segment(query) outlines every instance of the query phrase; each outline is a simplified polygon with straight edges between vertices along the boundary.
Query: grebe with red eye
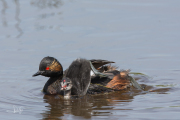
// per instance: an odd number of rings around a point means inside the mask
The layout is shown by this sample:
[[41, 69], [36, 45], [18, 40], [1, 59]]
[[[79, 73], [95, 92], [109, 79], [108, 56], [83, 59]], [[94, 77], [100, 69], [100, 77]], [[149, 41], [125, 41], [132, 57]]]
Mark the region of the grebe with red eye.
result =
[[[39, 71], [32, 76], [34, 76], [41, 75], [46, 77], [50, 77], [49, 79], [44, 86], [43, 91], [46, 94], [60, 94], [68, 97], [71, 95], [83, 96], [87, 93], [92, 94], [100, 92], [118, 90], [126, 89], [129, 86], [131, 79], [129, 79], [128, 71], [124, 71], [110, 70], [105, 70], [104, 74], [98, 72], [96, 69], [101, 69], [100, 67], [108, 63], [115, 63], [111, 61], [101, 60], [95, 60], [77, 59], [71, 63], [71, 64], [68, 69], [63, 72], [63, 68], [61, 64], [60, 64], [58, 60], [52, 57], [46, 57], [41, 60], [39, 67]], [[92, 69], [95, 73], [95, 77], [91, 77], [90, 73]], [[123, 73], [126, 72], [127, 74], [123, 78], [121, 74]], [[100, 77], [98, 79], [98, 76], [102, 76]], [[136, 85], [139, 87], [140, 89], [140, 86]]]

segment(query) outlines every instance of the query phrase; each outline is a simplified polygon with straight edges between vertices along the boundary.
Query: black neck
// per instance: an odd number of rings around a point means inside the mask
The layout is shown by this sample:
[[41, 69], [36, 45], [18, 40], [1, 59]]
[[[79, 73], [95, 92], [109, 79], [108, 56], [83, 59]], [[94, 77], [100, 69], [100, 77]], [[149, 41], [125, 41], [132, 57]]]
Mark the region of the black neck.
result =
[[44, 92], [46, 93], [48, 88], [48, 86], [49, 86], [53, 83], [58, 80], [61, 80], [62, 78], [62, 76], [57, 76], [59, 77], [50, 77], [49, 79], [44, 86], [43, 91]]

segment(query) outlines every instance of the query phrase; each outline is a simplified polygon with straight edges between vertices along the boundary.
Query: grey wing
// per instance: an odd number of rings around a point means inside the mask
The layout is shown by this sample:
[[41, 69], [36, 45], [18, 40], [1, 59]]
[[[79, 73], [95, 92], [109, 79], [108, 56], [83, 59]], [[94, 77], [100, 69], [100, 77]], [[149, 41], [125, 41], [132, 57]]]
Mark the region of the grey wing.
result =
[[90, 64], [88, 60], [84, 59], [78, 59], [74, 61], [73, 61], [71, 65], [69, 67], [65, 72], [65, 75], [64, 76], [70, 79], [71, 79], [73, 86], [71, 90], [72, 95], [85, 95], [90, 84], [91, 80], [90, 72], [91, 70]]

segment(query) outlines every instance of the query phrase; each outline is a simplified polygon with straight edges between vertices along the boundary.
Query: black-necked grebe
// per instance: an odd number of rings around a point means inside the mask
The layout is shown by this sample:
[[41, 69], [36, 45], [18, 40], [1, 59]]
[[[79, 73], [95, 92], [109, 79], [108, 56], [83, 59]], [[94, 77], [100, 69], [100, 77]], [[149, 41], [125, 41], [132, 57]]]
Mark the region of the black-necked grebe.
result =
[[[101, 60], [94, 60], [96, 59], [91, 60], [81, 59], [77, 59], [72, 62], [68, 69], [63, 72], [63, 68], [59, 61], [56, 59], [52, 57], [46, 57], [41, 60], [39, 67], [39, 71], [32, 76], [42, 75], [46, 77], [50, 77], [49, 79], [44, 86], [43, 91], [46, 94], [61, 94], [65, 96], [75, 95], [82, 96], [86, 94], [86, 93], [90, 94], [101, 93], [106, 91], [110, 91], [127, 89], [132, 81], [132, 77], [129, 76], [129, 72], [128, 70], [120, 71], [116, 70], [116, 67], [108, 66], [102, 66], [109, 63], [115, 63], [111, 61]], [[95, 74], [94, 77], [90, 75], [91, 70], [93, 70]], [[101, 72], [97, 72], [98, 69]], [[132, 83], [135, 84], [137, 83]]]

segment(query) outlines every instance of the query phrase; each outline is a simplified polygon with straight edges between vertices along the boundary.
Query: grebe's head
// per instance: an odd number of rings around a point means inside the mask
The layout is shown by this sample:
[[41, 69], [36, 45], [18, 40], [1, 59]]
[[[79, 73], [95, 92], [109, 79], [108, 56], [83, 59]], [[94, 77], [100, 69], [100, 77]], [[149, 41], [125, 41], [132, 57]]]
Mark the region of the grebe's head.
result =
[[64, 97], [65, 99], [69, 99], [71, 95], [71, 89], [73, 85], [72, 86], [72, 82], [71, 79], [67, 78], [68, 77], [63, 77], [62, 81], [60, 82], [61, 88], [62, 91], [63, 89], [64, 93]]
[[61, 86], [61, 90], [67, 91], [71, 90], [72, 86], [73, 86], [72, 83], [71, 79], [67, 78], [68, 77], [63, 77], [62, 81], [60, 82]]
[[58, 60], [52, 57], [48, 57], [50, 56], [43, 58], [40, 63], [39, 67], [39, 71], [33, 75], [33, 77], [36, 76], [41, 75], [47, 77], [57, 77], [63, 75], [63, 68], [61, 64], [60, 64]]

